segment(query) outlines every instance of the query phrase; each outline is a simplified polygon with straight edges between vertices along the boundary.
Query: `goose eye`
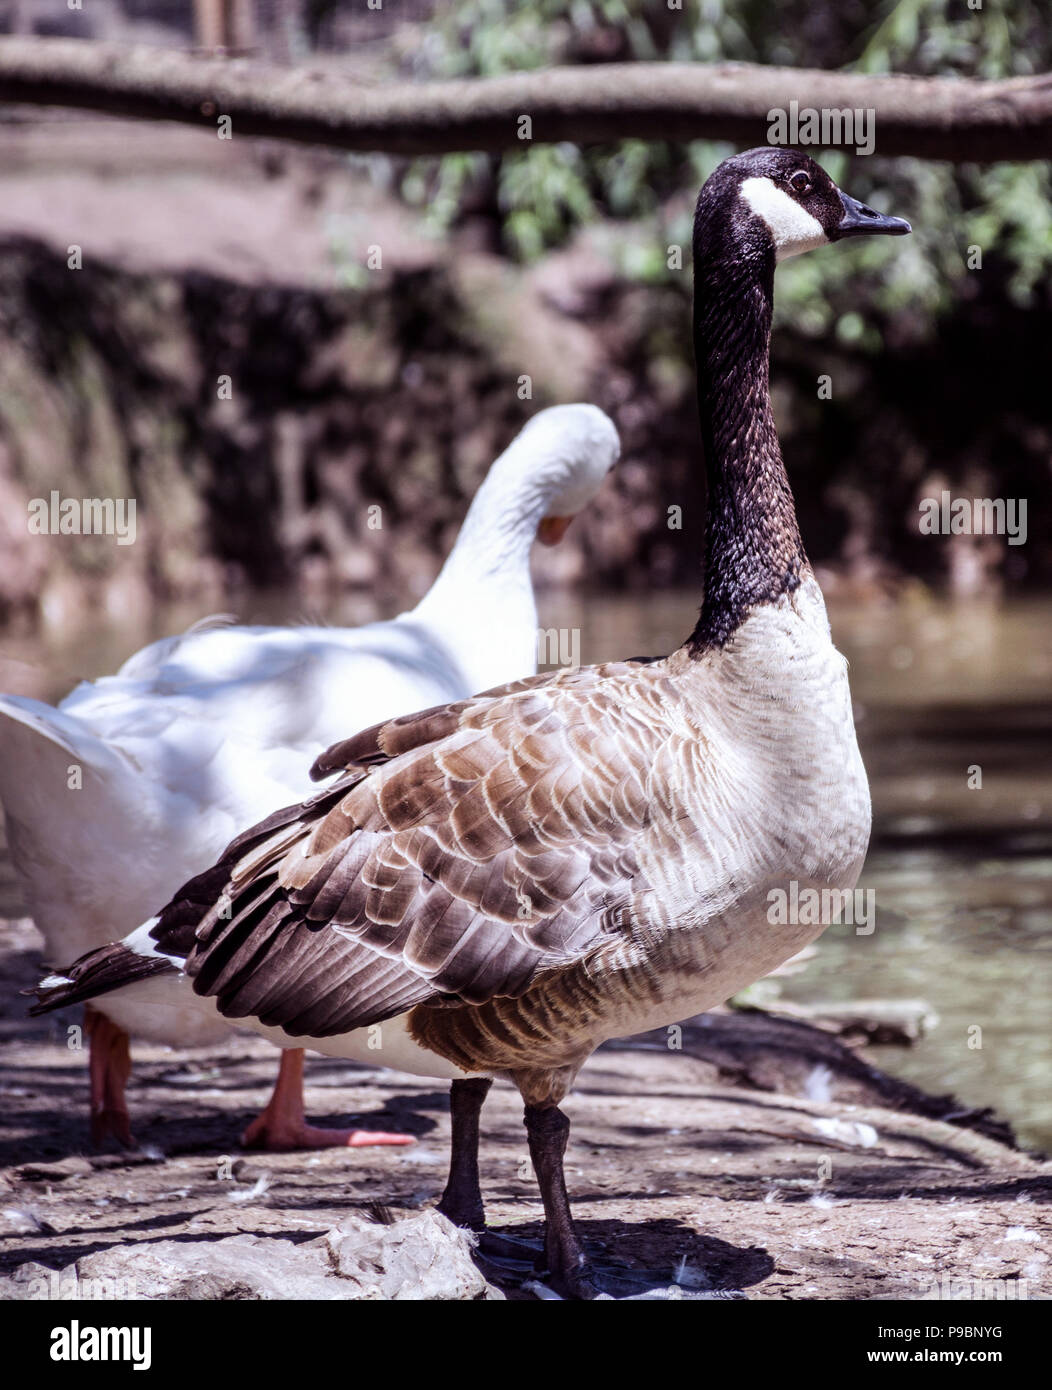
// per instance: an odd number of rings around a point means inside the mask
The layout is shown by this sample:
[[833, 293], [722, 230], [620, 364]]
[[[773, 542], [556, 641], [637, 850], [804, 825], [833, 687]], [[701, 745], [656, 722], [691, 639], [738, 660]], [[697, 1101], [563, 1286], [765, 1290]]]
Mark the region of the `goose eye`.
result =
[[794, 191], [801, 194], [805, 194], [811, 190], [811, 181], [808, 174], [804, 171], [800, 170], [791, 175], [789, 181], [790, 185]]

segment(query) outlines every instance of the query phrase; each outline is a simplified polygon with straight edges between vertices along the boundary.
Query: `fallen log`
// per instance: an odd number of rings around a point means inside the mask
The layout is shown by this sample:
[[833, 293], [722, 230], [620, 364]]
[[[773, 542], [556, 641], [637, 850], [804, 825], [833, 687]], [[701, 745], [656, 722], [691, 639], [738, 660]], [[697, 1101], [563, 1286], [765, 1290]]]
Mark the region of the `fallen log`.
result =
[[291, 68], [246, 57], [224, 58], [137, 46], [63, 39], [0, 38], [0, 102], [79, 108], [144, 119], [181, 121], [215, 129], [219, 117], [229, 118], [231, 133], [406, 155], [521, 148], [525, 142], [607, 143], [628, 138], [679, 141], [707, 138], [746, 144], [768, 144], [772, 110], [874, 111], [876, 153], [966, 162], [1052, 158], [1052, 74], [992, 81], [963, 78], [865, 74], [739, 64], [627, 63], [566, 67], [452, 81], [368, 83], [331, 60]]

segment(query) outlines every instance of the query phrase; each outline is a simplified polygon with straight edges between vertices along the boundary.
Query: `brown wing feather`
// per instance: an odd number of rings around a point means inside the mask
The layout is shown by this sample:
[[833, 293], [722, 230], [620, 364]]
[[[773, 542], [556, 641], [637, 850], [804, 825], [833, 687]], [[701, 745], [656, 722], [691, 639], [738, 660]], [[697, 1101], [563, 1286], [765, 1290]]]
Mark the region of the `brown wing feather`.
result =
[[464, 711], [479, 701], [509, 695], [552, 679], [551, 673], [543, 673], [498, 686], [462, 701], [436, 706], [374, 725], [332, 746], [317, 758], [311, 769], [312, 780], [321, 780], [335, 772], [368, 767], [391, 759], [413, 748], [436, 741], [455, 731]]
[[214, 996], [226, 1017], [256, 1016], [297, 1036], [323, 1036], [349, 1031], [446, 995], [471, 1004], [523, 993], [540, 972], [578, 959], [601, 943], [617, 916], [608, 910], [642, 888], [634, 848], [647, 823], [647, 775], [668, 736], [655, 714], [674, 695], [664, 668], [618, 664], [518, 681], [510, 694], [483, 696], [380, 725], [328, 750], [316, 767], [345, 770], [343, 778], [304, 806], [298, 820], [283, 812], [241, 838], [231, 864], [225, 899], [201, 919], [186, 965], [198, 993]]

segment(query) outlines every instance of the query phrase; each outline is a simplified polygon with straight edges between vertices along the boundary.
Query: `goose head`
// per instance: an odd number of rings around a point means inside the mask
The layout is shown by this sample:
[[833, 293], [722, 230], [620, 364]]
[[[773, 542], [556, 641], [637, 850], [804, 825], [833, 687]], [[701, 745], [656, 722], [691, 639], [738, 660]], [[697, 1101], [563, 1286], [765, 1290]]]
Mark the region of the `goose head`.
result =
[[440, 575], [416, 611], [427, 610], [430, 619], [436, 612], [462, 614], [466, 606], [502, 604], [507, 624], [511, 603], [529, 611], [521, 626], [535, 628], [529, 553], [535, 538], [552, 545], [561, 539], [573, 518], [593, 499], [619, 456], [620, 440], [614, 424], [602, 410], [587, 403], [550, 407], [532, 417], [492, 465], [470, 507], [455, 544]]
[[620, 455], [620, 440], [614, 424], [600, 408], [588, 404], [573, 404], [552, 407], [541, 411], [528, 422], [513, 444], [521, 481], [543, 500], [542, 514], [535, 537], [547, 546], [560, 542], [574, 517], [592, 501]]
[[777, 262], [829, 243], [864, 234], [904, 235], [912, 230], [908, 221], [879, 213], [844, 193], [812, 158], [790, 148], [757, 148], [726, 160], [715, 169], [699, 193], [694, 224], [694, 340], [699, 412], [707, 481], [704, 607], [689, 646], [696, 655], [726, 643], [751, 611], [797, 589], [809, 571], [771, 405], [769, 377], [775, 270]]
[[427, 626], [431, 636], [457, 657], [457, 684], [468, 690], [485, 690], [534, 671], [537, 657], [537, 613], [530, 568], [532, 544], [538, 536], [551, 545], [561, 538], [573, 517], [593, 499], [618, 458], [621, 444], [614, 424], [602, 410], [586, 403], [547, 408], [533, 417], [494, 462], [471, 504], [455, 545], [431, 589], [408, 617]]
[[911, 231], [910, 223], [901, 218], [884, 215], [846, 194], [810, 156], [789, 148], [759, 147], [730, 158], [717, 167], [700, 192], [695, 221], [695, 255], [730, 260], [769, 258], [779, 261], [848, 237], [874, 234], [903, 235]]

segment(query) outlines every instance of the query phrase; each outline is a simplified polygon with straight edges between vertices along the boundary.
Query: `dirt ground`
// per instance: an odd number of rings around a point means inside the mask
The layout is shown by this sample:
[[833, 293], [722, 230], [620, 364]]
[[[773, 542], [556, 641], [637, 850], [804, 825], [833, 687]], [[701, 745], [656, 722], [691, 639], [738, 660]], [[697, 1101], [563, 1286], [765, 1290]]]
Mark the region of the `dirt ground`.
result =
[[[888, 1299], [932, 1297], [944, 1281], [1024, 1280], [1028, 1298], [1049, 1297], [1047, 1244], [1052, 1166], [1013, 1147], [1007, 1128], [990, 1115], [965, 1112], [949, 1098], [932, 1098], [877, 1071], [837, 1039], [806, 1024], [754, 1014], [716, 1013], [682, 1027], [606, 1046], [587, 1064], [566, 1107], [573, 1124], [566, 1176], [585, 1240], [598, 1258], [757, 1299]], [[39, 939], [28, 920], [4, 924], [0, 962], [3, 1129], [0, 1139], [1, 1276], [33, 1261], [55, 1271], [112, 1246], [233, 1236], [305, 1241], [321, 1236], [352, 1213], [404, 1216], [434, 1204], [443, 1187], [448, 1141], [448, 1103], [444, 1085], [313, 1057], [308, 1060], [307, 1101], [312, 1120], [409, 1131], [418, 1141], [406, 1149], [333, 1150], [312, 1154], [240, 1154], [237, 1135], [266, 1099], [275, 1070], [275, 1052], [259, 1039], [236, 1036], [226, 1045], [182, 1053], [136, 1044], [129, 1096], [139, 1152], [92, 1154], [87, 1144], [86, 1055], [65, 1045], [76, 1013], [29, 1021], [17, 993], [37, 976]], [[497, 1084], [484, 1109], [481, 1165], [491, 1227], [508, 1234], [538, 1236], [541, 1208], [527, 1154], [520, 1105], [510, 1086]]]

